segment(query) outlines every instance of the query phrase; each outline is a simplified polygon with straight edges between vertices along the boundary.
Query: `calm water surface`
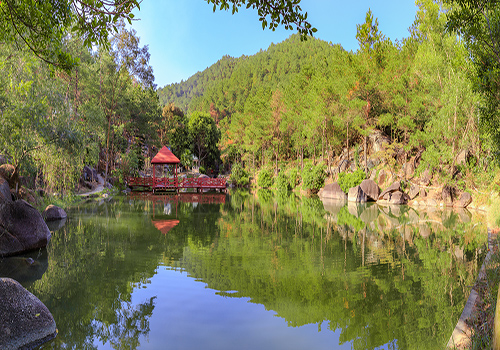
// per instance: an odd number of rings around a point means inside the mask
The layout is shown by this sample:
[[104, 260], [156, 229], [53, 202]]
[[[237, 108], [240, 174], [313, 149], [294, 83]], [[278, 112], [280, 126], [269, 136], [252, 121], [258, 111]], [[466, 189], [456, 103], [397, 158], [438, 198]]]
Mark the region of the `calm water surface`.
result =
[[68, 213], [69, 217], [62, 229], [54, 227], [53, 237], [46, 250], [32, 255], [37, 262], [28, 270], [21, 269], [14, 259], [4, 259], [0, 267], [19, 280], [47, 306], [55, 318], [59, 332], [56, 339], [44, 345], [43, 349], [436, 349], [443, 349], [460, 315], [483, 258], [486, 233], [482, 218], [465, 211], [446, 211], [418, 212], [406, 207], [350, 206], [323, 202], [316, 198], [299, 199], [292, 195], [274, 195], [270, 192], [260, 191], [254, 195], [247, 192], [234, 192], [228, 195], [130, 196], [86, 204]]

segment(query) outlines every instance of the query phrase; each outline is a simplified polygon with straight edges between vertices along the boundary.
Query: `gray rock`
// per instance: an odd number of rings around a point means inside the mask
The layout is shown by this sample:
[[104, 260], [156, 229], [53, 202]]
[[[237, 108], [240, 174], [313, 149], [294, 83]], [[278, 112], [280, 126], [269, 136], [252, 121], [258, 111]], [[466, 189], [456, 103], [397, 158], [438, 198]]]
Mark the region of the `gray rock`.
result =
[[9, 256], [36, 249], [41, 248], [46, 246], [51, 237], [51, 234], [47, 226], [40, 213], [28, 203], [23, 200], [18, 200], [11, 202], [5, 202], [0, 205], [0, 256]]
[[366, 194], [360, 186], [356, 186], [349, 189], [348, 196], [348, 201], [350, 202], [354, 202], [363, 203], [367, 202], [368, 198], [367, 194]]
[[43, 217], [45, 221], [53, 221], [58, 220], [65, 219], [67, 216], [66, 212], [61, 208], [57, 206], [53, 205], [48, 205], [42, 214], [42, 218]]
[[361, 182], [360, 186], [363, 191], [367, 196], [367, 200], [375, 201], [378, 200], [380, 192], [380, 188], [379, 187], [374, 181], [369, 179], [366, 179]]
[[42, 302], [13, 279], [7, 278], [0, 278], [0, 311], [0, 344], [0, 349], [4, 350], [27, 349], [33, 349], [54, 338], [57, 334], [56, 324], [52, 315]]
[[321, 197], [324, 198], [334, 199], [343, 200], [347, 200], [347, 196], [342, 190], [337, 182], [325, 185], [321, 192]]
[[469, 192], [463, 192], [459, 199], [455, 204], [456, 206], [461, 208], [465, 208], [472, 202], [472, 198]]
[[407, 204], [409, 199], [408, 195], [400, 191], [395, 191], [397, 192], [392, 192], [390, 195], [389, 203], [391, 204], [402, 205]]
[[392, 184], [385, 190], [379, 195], [378, 199], [382, 199], [386, 194], [398, 191], [401, 191], [401, 182], [399, 181], [397, 181]]
[[12, 198], [8, 181], [1, 176], [0, 177], [0, 203], [7, 202], [12, 202]]
[[412, 200], [418, 196], [420, 191], [420, 187], [418, 185], [412, 184], [410, 188], [410, 190], [408, 194], [410, 199]]

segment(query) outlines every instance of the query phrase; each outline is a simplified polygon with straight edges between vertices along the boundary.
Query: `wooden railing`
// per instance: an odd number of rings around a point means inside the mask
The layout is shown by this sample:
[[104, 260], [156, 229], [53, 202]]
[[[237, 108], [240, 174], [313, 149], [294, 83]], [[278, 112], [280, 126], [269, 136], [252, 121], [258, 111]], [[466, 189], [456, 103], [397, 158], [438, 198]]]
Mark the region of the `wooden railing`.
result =
[[227, 184], [225, 178], [211, 178], [207, 177], [191, 178], [182, 178], [178, 179], [170, 178], [156, 178], [154, 179], [150, 177], [139, 178], [135, 177], [128, 178], [128, 186], [132, 188], [135, 187], [148, 187], [153, 189], [164, 188], [188, 188], [211, 189], [223, 189], [227, 187]]

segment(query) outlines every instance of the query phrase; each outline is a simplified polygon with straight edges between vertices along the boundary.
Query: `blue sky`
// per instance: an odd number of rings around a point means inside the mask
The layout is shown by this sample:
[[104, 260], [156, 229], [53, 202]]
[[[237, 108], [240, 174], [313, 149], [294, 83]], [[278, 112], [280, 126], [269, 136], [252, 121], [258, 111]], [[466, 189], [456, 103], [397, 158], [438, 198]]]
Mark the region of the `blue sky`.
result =
[[[151, 56], [150, 63], [154, 69], [155, 81], [158, 87], [188, 79], [191, 75], [203, 70], [219, 60], [224, 55], [239, 57], [243, 55], [253, 55], [261, 49], [266, 50], [270, 44], [282, 42], [295, 32], [280, 27], [274, 32], [268, 29], [263, 30], [255, 10], [242, 8], [233, 16], [231, 12], [221, 11], [213, 12], [213, 7], [204, 0], [142, 0], [140, 11], [135, 12], [137, 20], [132, 24], [140, 39], [140, 46], [148, 45]], [[370, 9], [379, 22], [379, 30], [393, 41], [409, 36], [408, 28], [413, 24], [417, 8], [412, 0], [301, 0], [302, 11], [307, 11], [309, 22], [319, 30], [314, 37], [330, 42], [340, 44], [347, 50], [357, 51], [358, 47], [356, 39], [356, 25], [364, 22], [366, 12]]]

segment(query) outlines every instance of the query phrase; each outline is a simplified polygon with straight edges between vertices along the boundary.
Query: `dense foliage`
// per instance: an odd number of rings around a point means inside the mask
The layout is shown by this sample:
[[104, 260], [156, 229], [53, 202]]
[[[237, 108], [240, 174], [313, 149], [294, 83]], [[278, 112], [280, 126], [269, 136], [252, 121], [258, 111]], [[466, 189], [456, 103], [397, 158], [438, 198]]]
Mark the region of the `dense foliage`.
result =
[[363, 180], [365, 179], [366, 175], [363, 169], [359, 169], [351, 173], [349, 173], [343, 172], [339, 173], [337, 182], [342, 190], [343, 192], [348, 193], [349, 189], [356, 186], [360, 185]]
[[208, 111], [221, 131], [220, 148], [222, 161], [227, 165], [241, 161], [252, 173], [263, 167], [274, 167], [274, 173], [279, 173], [280, 165], [297, 161], [303, 170], [304, 159], [312, 159], [314, 163], [326, 161], [328, 167], [332, 166], [331, 160], [355, 145], [360, 151], [356, 163], [365, 170], [369, 165], [366, 152], [368, 139], [377, 129], [388, 135], [393, 145], [381, 158], [394, 169], [418, 155], [420, 167], [417, 171], [429, 168], [449, 181], [456, 181], [457, 157], [460, 152], [466, 152], [469, 159], [474, 158], [476, 169], [485, 169], [494, 163], [494, 128], [478, 116], [485, 101], [484, 96], [476, 91], [471, 80], [475, 70], [470, 58], [468, 47], [460, 38], [446, 30], [449, 8], [439, 1], [417, 0], [418, 10], [408, 38], [394, 43], [379, 30], [377, 20], [369, 10], [364, 21], [357, 28], [358, 51], [349, 53], [340, 46], [310, 37], [307, 41], [301, 41], [299, 35], [293, 35], [288, 39], [254, 55], [236, 58], [225, 56], [214, 65], [182, 82], [166, 86], [157, 90], [161, 103], [173, 103], [188, 114], [198, 111]]

